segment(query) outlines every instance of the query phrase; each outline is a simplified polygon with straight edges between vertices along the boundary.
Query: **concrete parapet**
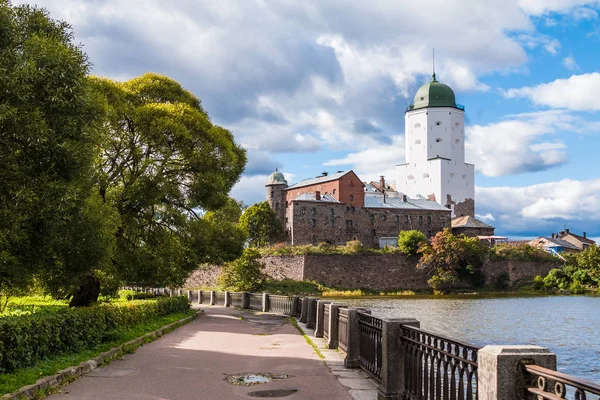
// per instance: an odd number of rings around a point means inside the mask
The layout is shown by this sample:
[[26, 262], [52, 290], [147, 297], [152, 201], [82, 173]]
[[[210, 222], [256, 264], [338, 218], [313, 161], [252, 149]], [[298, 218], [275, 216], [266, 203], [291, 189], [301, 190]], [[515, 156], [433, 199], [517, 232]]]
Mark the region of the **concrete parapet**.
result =
[[420, 328], [420, 322], [413, 318], [400, 318], [396, 319], [382, 319], [382, 357], [381, 382], [378, 391], [378, 400], [382, 400], [403, 398], [405, 385], [405, 370], [404, 349], [399, 339], [402, 335], [402, 326], [406, 325]]
[[225, 291], [224, 294], [224, 306], [226, 307], [230, 307], [231, 305], [231, 295], [229, 291]]
[[269, 312], [270, 308], [269, 298], [269, 294], [267, 293], [263, 293], [262, 296], [262, 312]]
[[327, 345], [328, 349], [334, 349], [338, 347], [339, 331], [339, 308], [347, 308], [347, 304], [343, 303], [332, 303], [327, 305], [330, 309], [328, 317], [329, 319], [328, 323], [329, 331]]
[[249, 309], [250, 307], [250, 298], [251, 293], [249, 292], [243, 292], [242, 295], [241, 309]]
[[314, 336], [317, 337], [323, 337], [324, 319], [324, 308], [325, 304], [330, 304], [331, 302], [332, 301], [324, 300], [318, 300], [317, 303], [317, 311], [315, 323], [315, 331]]
[[216, 290], [215, 292], [214, 290], [210, 292], [210, 305], [213, 306], [216, 304]]
[[308, 301], [309, 297], [304, 297], [301, 310], [300, 318], [300, 322], [305, 323], [307, 322], [308, 312]]
[[515, 399], [520, 398], [520, 392], [522, 389], [519, 383], [522, 379], [522, 374], [520, 371], [520, 364], [524, 363], [529, 364], [533, 364], [554, 370], [556, 369], [556, 355], [545, 348], [537, 346], [525, 346], [511, 345], [499, 346], [486, 346], [478, 351], [478, 388], [479, 400], [496, 400]]

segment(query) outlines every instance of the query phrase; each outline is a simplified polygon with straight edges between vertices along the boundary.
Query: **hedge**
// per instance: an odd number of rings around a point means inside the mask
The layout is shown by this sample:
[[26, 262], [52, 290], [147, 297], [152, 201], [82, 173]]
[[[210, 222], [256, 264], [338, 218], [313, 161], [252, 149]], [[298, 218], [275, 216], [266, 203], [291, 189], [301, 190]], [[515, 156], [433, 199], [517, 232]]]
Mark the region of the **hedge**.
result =
[[0, 373], [9, 373], [18, 368], [32, 365], [39, 360], [60, 354], [93, 347], [98, 344], [110, 341], [115, 332], [121, 328], [129, 328], [152, 319], [188, 310], [190, 304], [185, 296], [169, 298], [160, 298], [112, 304], [105, 304], [82, 308], [66, 308], [55, 312], [0, 318]]

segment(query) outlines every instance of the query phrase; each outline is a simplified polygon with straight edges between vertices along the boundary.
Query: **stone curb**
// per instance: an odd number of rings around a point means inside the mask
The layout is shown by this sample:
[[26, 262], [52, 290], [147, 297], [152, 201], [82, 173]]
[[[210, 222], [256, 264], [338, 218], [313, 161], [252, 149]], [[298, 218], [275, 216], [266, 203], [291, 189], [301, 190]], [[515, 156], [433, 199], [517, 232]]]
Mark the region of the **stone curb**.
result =
[[120, 353], [132, 348], [137, 348], [142, 346], [149, 339], [154, 340], [193, 320], [203, 313], [203, 310], [199, 310], [196, 314], [164, 326], [156, 330], [118, 346], [100, 354], [92, 359], [82, 362], [75, 366], [68, 367], [59, 371], [54, 375], [39, 379], [35, 384], [24, 386], [16, 392], [4, 395], [1, 400], [20, 400], [37, 399], [45, 396], [40, 396], [41, 392], [50, 389], [59, 387], [69, 383], [90, 372], [115, 358]]

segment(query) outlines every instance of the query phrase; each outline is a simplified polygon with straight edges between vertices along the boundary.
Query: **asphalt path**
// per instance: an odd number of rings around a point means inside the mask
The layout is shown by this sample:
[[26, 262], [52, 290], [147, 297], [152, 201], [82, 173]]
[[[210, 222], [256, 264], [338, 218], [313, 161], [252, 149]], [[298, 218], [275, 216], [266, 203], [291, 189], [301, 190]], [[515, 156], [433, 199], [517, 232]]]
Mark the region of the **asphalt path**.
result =
[[[192, 322], [139, 349], [133, 354], [128, 354], [122, 359], [114, 361], [107, 366], [95, 370], [62, 389], [60, 393], [47, 397], [53, 400], [125, 400], [146, 400], [251, 399], [249, 393], [260, 391], [297, 390], [282, 399], [351, 399], [348, 392], [330, 371], [293, 325], [285, 317], [221, 307], [205, 307], [205, 313]], [[225, 380], [229, 374], [258, 373], [287, 374], [288, 378], [250, 386], [231, 384]]]

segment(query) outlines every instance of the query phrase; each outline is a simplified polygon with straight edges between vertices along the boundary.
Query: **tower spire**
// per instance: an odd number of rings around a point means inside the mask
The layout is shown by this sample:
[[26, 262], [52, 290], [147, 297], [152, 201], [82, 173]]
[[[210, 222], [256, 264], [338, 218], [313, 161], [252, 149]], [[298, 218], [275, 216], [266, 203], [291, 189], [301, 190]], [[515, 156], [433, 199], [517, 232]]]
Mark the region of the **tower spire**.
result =
[[435, 48], [433, 48], [432, 54], [433, 52], [432, 63], [432, 67], [433, 72], [432, 77], [434, 82], [436, 80], [435, 65]]

